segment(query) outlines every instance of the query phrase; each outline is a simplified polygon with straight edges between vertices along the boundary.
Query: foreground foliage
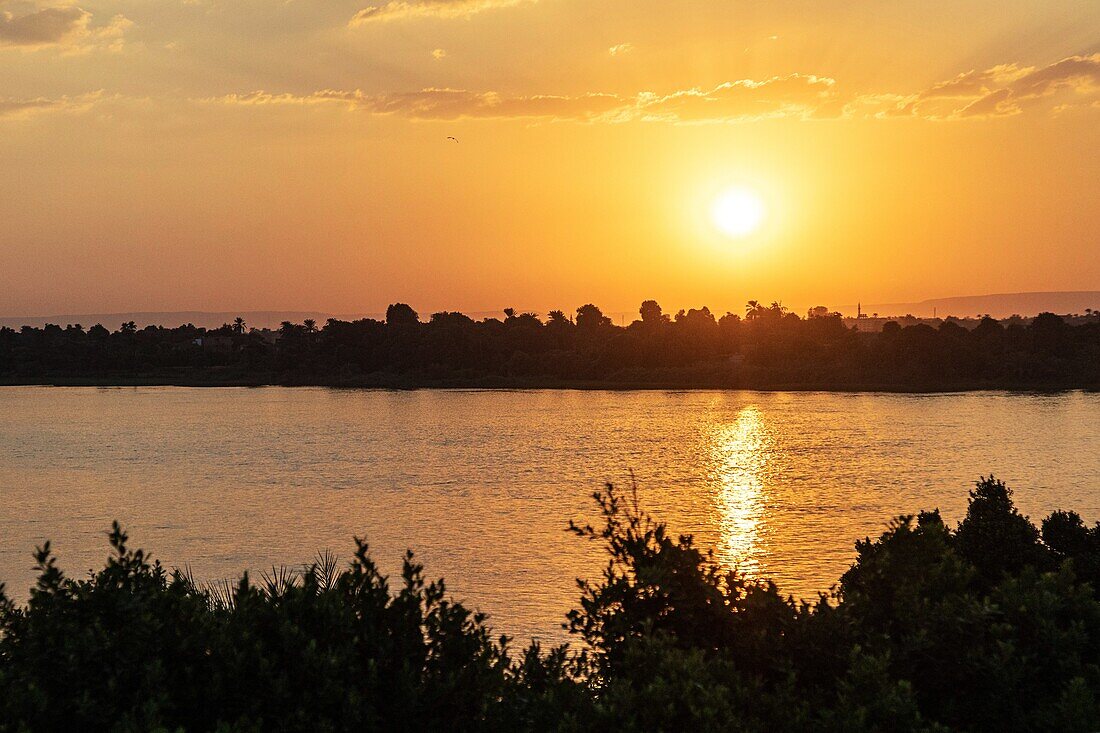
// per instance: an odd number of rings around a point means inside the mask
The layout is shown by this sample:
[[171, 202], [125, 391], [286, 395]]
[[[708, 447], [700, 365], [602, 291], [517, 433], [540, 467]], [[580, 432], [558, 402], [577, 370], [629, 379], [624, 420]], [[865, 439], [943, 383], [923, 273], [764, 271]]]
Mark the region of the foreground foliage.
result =
[[832, 593], [806, 603], [784, 598], [774, 584], [723, 571], [686, 536], [676, 537], [639, 509], [636, 497], [608, 489], [595, 495], [603, 518], [597, 527], [570, 525], [574, 534], [605, 546], [610, 559], [600, 580], [580, 583], [581, 603], [566, 617], [584, 652], [532, 647], [514, 653], [507, 638], [494, 639], [481, 616], [447, 600], [443, 582], [428, 583], [410, 554], [395, 584], [379, 573], [361, 540], [351, 565], [342, 571], [326, 556], [301, 574], [275, 573], [256, 585], [245, 576], [235, 585], [207, 589], [132, 550], [117, 524], [109, 537], [114, 552], [103, 569], [80, 581], [62, 575], [47, 545], [37, 552], [39, 578], [25, 607], [14, 604], [0, 591], [0, 730], [205, 730], [914, 731], [1088, 731], [1100, 727], [1100, 525], [1089, 528], [1073, 512], [1054, 512], [1037, 527], [1016, 511], [1006, 485], [990, 477], [976, 484], [965, 519], [952, 530], [935, 511], [897, 518], [880, 538], [857, 543], [857, 559]]

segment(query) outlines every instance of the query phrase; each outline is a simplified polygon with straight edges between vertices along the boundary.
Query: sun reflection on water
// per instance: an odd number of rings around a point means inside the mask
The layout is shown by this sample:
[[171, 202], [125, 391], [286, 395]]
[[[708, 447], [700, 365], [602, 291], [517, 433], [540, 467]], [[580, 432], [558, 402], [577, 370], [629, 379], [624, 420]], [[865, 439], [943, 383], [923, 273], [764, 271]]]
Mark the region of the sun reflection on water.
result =
[[717, 549], [717, 558], [723, 565], [740, 570], [750, 576], [759, 577], [764, 569], [762, 564], [766, 551], [762, 543], [767, 488], [765, 484], [771, 455], [771, 444], [761, 411], [755, 405], [742, 408], [733, 422], [717, 426], [710, 442], [714, 483], [717, 487], [716, 506], [721, 539]]

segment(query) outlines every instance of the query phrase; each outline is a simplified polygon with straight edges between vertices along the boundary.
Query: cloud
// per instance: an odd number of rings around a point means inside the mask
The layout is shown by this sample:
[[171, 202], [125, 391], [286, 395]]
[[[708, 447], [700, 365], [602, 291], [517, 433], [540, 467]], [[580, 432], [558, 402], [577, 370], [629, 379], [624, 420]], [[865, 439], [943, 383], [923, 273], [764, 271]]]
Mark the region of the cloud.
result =
[[44, 8], [27, 14], [16, 16], [7, 11], [0, 11], [0, 44], [18, 46], [40, 46], [58, 44], [79, 33], [85, 29], [91, 17], [89, 12], [75, 6], [65, 7]]
[[45, 98], [24, 100], [12, 99], [4, 99], [0, 98], [0, 119], [4, 119], [27, 116], [33, 113], [54, 108], [56, 104], [54, 100], [44, 99]]
[[935, 84], [918, 95], [919, 99], [953, 98], [963, 98], [979, 96], [1018, 78], [1024, 73], [1015, 64], [997, 65], [985, 71], [978, 71], [972, 70], [958, 75], [950, 80]]
[[1082, 98], [1100, 94], [1100, 53], [1089, 56], [1075, 56], [1066, 58], [1042, 68], [1021, 70], [1021, 74], [1007, 85], [989, 92], [959, 111], [959, 117], [990, 116], [1001, 116], [1017, 114], [1041, 100], [1065, 94]]
[[104, 97], [101, 91], [97, 91], [82, 95], [51, 98], [42, 97], [31, 99], [0, 98], [0, 120], [22, 119], [44, 113], [57, 112], [82, 112], [87, 110]]
[[[428, 88], [410, 92], [368, 94], [361, 91], [325, 90], [306, 95], [274, 94], [261, 91], [200, 100], [209, 103], [244, 105], [334, 105], [371, 114], [397, 116], [416, 120], [501, 119], [505, 118], [614, 123], [641, 121], [686, 124], [744, 122], [766, 119], [882, 119], [906, 117], [938, 121], [1013, 115], [1049, 99], [1062, 99], [1062, 94], [1072, 94], [1081, 105], [1095, 108], [1100, 94], [1100, 54], [1087, 57], [1071, 57], [1041, 68], [1004, 65], [978, 72], [967, 72], [911, 95], [894, 92], [855, 94], [842, 91], [840, 83], [829, 77], [796, 73], [759, 80], [745, 79], [727, 82], [711, 88], [687, 88], [663, 94], [644, 92], [628, 96], [595, 92], [573, 95], [512, 95], [491, 91], [442, 88]], [[1067, 107], [1063, 104], [1053, 108], [1059, 112]]]
[[124, 36], [135, 24], [123, 15], [119, 14], [112, 17], [106, 25], [89, 29], [87, 47], [93, 47], [98, 44], [110, 51], [120, 51], [124, 45]]
[[592, 94], [573, 96], [539, 95], [524, 96], [443, 88], [428, 88], [415, 92], [368, 95], [360, 91], [322, 90], [309, 95], [273, 94], [261, 91], [240, 95], [230, 95], [201, 101], [239, 105], [336, 105], [373, 114], [398, 116], [419, 120], [453, 120], [463, 118], [547, 118], [567, 120], [585, 120], [597, 118], [624, 106], [624, 100], [614, 95]]
[[397, 94], [388, 94], [360, 98], [358, 106], [373, 113], [403, 116], [418, 119], [452, 120], [462, 118], [549, 118], [563, 120], [587, 120], [597, 118], [622, 107], [622, 100], [614, 95], [594, 93], [575, 96], [546, 95], [514, 96], [503, 95], [493, 92], [476, 92], [448, 89], [426, 89], [418, 92]]
[[[274, 94], [261, 90], [241, 94], [232, 94], [196, 100], [201, 103], [213, 103], [237, 106], [249, 106], [288, 105], [301, 106], [317, 104], [330, 104], [334, 101], [341, 101], [329, 92], [319, 92], [309, 95], [296, 95], [288, 93]], [[350, 109], [356, 105], [350, 100], [345, 100], [341, 102]]]
[[955, 116], [960, 117], [979, 117], [1004, 116], [1017, 113], [1020, 109], [1010, 101], [1012, 94], [1011, 90], [1003, 88], [988, 93], [956, 111]]
[[633, 51], [635, 47], [630, 43], [623, 43], [612, 46], [608, 49], [608, 53], [613, 57], [624, 55]]
[[[1062, 102], [1055, 109], [1063, 110], [1075, 106], [1090, 106], [1100, 94], [1100, 53], [1087, 56], [1071, 56], [1042, 67], [1020, 66], [1016, 64], [1003, 64], [983, 70], [968, 71], [913, 95], [894, 97], [893, 102], [880, 109], [877, 116], [886, 117], [912, 116], [930, 119], [952, 119], [1002, 117], [1019, 114], [1029, 109], [1042, 107], [1049, 101], [1056, 98]], [[881, 101], [890, 102], [886, 95], [878, 95]]]
[[536, 2], [539, 0], [391, 0], [381, 5], [369, 6], [358, 11], [348, 23], [349, 27], [357, 27], [368, 23], [429, 17], [442, 18], [459, 18], [466, 17], [489, 10]]
[[14, 46], [33, 49], [55, 46], [63, 47], [66, 52], [79, 52], [99, 48], [117, 51], [123, 47], [125, 34], [134, 24], [123, 15], [115, 15], [105, 25], [91, 26], [92, 13], [75, 6], [45, 8], [18, 16], [8, 11], [0, 11], [0, 45]]
[[621, 122], [632, 120], [660, 120], [672, 122], [712, 122], [792, 115], [803, 117], [817, 115], [831, 107], [834, 80], [796, 74], [762, 81], [742, 80], [721, 85], [709, 91], [694, 89], [663, 95], [644, 93], [629, 97], [603, 93], [572, 95], [517, 95], [444, 88], [428, 88], [413, 92], [369, 94], [358, 91], [322, 90], [309, 95], [273, 94], [261, 91], [206, 100], [239, 105], [293, 105], [336, 104], [374, 114], [399, 116], [420, 120], [451, 120], [463, 118], [539, 118], [556, 120]]
[[812, 75], [792, 74], [759, 81], [741, 80], [725, 83], [709, 90], [689, 89], [662, 96], [640, 95], [636, 105], [638, 115], [646, 119], [663, 119], [675, 122], [723, 122], [787, 116], [804, 117], [836, 116], [840, 111], [835, 79]]

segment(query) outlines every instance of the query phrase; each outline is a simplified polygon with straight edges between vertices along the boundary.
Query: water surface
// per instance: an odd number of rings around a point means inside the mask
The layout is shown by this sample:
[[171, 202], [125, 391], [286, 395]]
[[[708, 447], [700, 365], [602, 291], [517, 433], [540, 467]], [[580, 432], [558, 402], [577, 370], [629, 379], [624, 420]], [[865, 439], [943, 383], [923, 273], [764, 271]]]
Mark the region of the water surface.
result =
[[393, 573], [405, 548], [414, 549], [432, 577], [444, 576], [454, 595], [490, 613], [495, 628], [522, 637], [561, 638], [560, 621], [578, 595], [572, 578], [597, 575], [602, 561], [597, 548], [565, 533], [567, 519], [595, 519], [590, 494], [604, 482], [626, 483], [633, 471], [643, 503], [678, 531], [692, 533], [724, 563], [778, 581], [782, 590], [802, 597], [828, 588], [852, 561], [854, 540], [881, 532], [892, 515], [937, 507], [953, 522], [965, 511], [967, 489], [979, 475], [993, 472], [1015, 488], [1018, 506], [1036, 519], [1055, 508], [1075, 508], [1090, 522], [1100, 518], [1100, 395], [1079, 392], [1054, 395], [987, 393], [932, 395], [743, 392], [419, 391], [404, 392], [282, 388], [245, 389], [0, 387], [0, 579], [20, 599], [33, 580], [31, 550], [51, 538], [65, 569], [79, 573], [103, 563], [110, 520], [120, 519], [135, 542], [169, 565], [189, 564], [198, 578], [218, 579], [308, 560], [326, 547], [349, 557], [352, 535], [365, 536], [381, 568]]

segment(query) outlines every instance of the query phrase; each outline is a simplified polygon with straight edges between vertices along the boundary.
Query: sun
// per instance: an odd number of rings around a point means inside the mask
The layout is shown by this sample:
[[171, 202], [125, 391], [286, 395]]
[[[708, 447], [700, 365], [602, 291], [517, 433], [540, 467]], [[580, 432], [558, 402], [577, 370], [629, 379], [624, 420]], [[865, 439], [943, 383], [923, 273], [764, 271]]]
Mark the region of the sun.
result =
[[712, 220], [717, 229], [729, 236], [738, 238], [748, 236], [759, 229], [766, 216], [766, 208], [760, 196], [750, 189], [742, 188], [732, 188], [724, 191], [716, 197], [712, 205], [711, 212]]

